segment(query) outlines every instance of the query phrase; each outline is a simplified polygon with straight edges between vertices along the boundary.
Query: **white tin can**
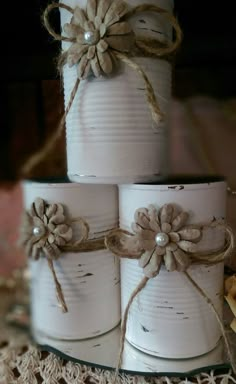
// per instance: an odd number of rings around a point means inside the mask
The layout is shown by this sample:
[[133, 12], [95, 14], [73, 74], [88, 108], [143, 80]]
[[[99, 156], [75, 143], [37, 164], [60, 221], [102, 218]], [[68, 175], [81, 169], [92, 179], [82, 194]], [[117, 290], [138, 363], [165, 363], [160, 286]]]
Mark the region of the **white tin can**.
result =
[[[98, 336], [114, 328], [120, 322], [120, 292], [119, 263], [113, 255], [106, 250], [99, 251], [62, 253], [59, 259], [53, 262], [56, 274], [62, 289], [68, 309], [68, 313], [62, 313], [57, 301], [55, 287], [51, 272], [48, 267], [46, 259], [42, 256], [38, 261], [30, 261], [32, 326], [33, 330], [42, 332], [51, 337], [62, 339], [83, 339]], [[81, 217], [88, 223], [90, 228], [89, 239], [94, 239], [100, 237], [112, 228], [117, 227], [118, 215], [117, 190], [116, 186], [82, 185], [71, 183], [43, 183], [27, 181], [23, 183], [24, 205], [27, 210], [37, 197], [41, 197], [48, 203], [62, 203], [70, 219]], [[76, 222], [72, 225], [75, 235], [72, 240], [76, 240]]]
[[[163, 266], [160, 272], [155, 278], [151, 279], [132, 304], [129, 314], [126, 336], [128, 341], [138, 349], [149, 354], [166, 358], [189, 358], [202, 355], [214, 349], [221, 336], [219, 325], [214, 314], [207, 303], [199, 294], [183, 273], [179, 272], [167, 272]], [[208, 222], [215, 218], [220, 219], [225, 217], [226, 195], [226, 184], [223, 180], [212, 180], [176, 181], [161, 185], [153, 184], [125, 185], [119, 186], [120, 210], [120, 228], [130, 230], [130, 226], [134, 219], [134, 213], [138, 208], [146, 207], [150, 204], [160, 207], [167, 203], [175, 203], [190, 214], [189, 223], [201, 223]], [[193, 265], [187, 271], [213, 302], [220, 316], [223, 314], [223, 295], [224, 263], [213, 265]], [[121, 299], [123, 312], [132, 293], [144, 276], [137, 260], [122, 259], [121, 266]], [[216, 251], [223, 247], [225, 239], [224, 231], [214, 227], [198, 244], [198, 251]]]
[[[119, 70], [113, 77], [89, 78], [81, 82], [72, 106], [66, 120], [67, 154], [68, 176], [72, 181], [86, 183], [103, 183], [114, 184], [132, 182], [141, 182], [159, 179], [165, 171], [167, 150], [166, 149], [169, 110], [171, 95], [172, 65], [164, 60], [149, 58], [133, 58], [140, 65], [148, 77], [154, 89], [161, 110], [165, 115], [165, 120], [157, 126], [152, 120], [145, 94], [145, 85], [139, 74], [128, 66], [121, 63]], [[159, 16], [155, 13], [147, 12], [132, 17], [130, 21], [135, 33], [142, 36], [162, 39], [167, 38], [171, 39], [172, 29], [169, 23], [165, 22], [163, 16]], [[64, 86], [65, 106], [67, 106], [77, 78], [76, 66], [70, 68], [66, 65], [64, 69]], [[148, 3], [162, 7], [171, 12], [173, 11], [173, 0], [126, 0], [132, 6]], [[77, 5], [83, 8], [87, 5], [85, 0], [66, 0], [65, 4], [73, 7]], [[61, 26], [70, 21], [71, 14], [62, 8], [61, 13]], [[68, 43], [63, 43], [64, 50], [68, 47]]]

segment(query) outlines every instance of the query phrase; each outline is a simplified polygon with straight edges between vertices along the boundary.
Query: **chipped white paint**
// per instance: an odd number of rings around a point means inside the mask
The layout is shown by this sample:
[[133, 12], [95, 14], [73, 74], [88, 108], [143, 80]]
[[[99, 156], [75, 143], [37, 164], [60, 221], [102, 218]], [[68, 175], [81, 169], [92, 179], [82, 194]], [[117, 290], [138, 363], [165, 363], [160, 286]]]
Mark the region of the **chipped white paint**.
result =
[[[63, 291], [68, 308], [68, 313], [63, 314], [58, 306], [54, 283], [46, 261], [43, 257], [38, 261], [30, 261], [30, 268], [32, 280], [31, 285], [32, 328], [42, 332], [52, 337], [62, 339], [82, 339], [100, 335], [114, 328], [120, 322], [120, 298], [119, 263], [113, 255], [106, 250], [86, 253], [63, 253], [58, 261], [54, 262], [55, 270]], [[27, 210], [36, 197], [41, 197], [49, 203], [55, 202], [64, 204], [68, 209], [71, 218], [81, 217], [87, 221], [91, 229], [89, 239], [98, 238], [109, 230], [117, 226], [118, 215], [117, 202], [117, 188], [113, 186], [90, 186], [71, 183], [57, 184], [36, 183], [26, 182], [23, 187], [25, 206]], [[76, 240], [76, 224], [73, 224], [74, 234], [73, 240]]]
[[[115, 76], [109, 79], [102, 77], [98, 79], [94, 78], [82, 81], [66, 121], [67, 133], [67, 153], [68, 175], [71, 180], [83, 183], [116, 183], [144, 181], [165, 172], [167, 130], [171, 92], [171, 78], [172, 66], [167, 61], [150, 58], [135, 58], [134, 61], [141, 65], [152, 84], [161, 109], [166, 115], [165, 122], [156, 127], [152, 120], [149, 108], [146, 101], [143, 81], [134, 70], [122, 64]], [[171, 39], [171, 28], [161, 17], [149, 12], [132, 18], [131, 23], [135, 32], [140, 36], [158, 37], [162, 40], [167, 38]], [[67, 105], [77, 77], [76, 68], [65, 66], [64, 73], [64, 83], [65, 105]], [[173, 0], [127, 0], [131, 7], [140, 4], [151, 3], [167, 9], [171, 12], [173, 7]], [[73, 7], [77, 5], [85, 8], [86, 0], [66, 0], [65, 3]], [[61, 25], [70, 21], [71, 16], [67, 11], [61, 10]], [[67, 43], [63, 43], [63, 48], [68, 47]]]
[[[202, 355], [210, 351], [215, 347], [221, 336], [221, 331], [214, 315], [207, 304], [199, 295], [191, 284], [181, 272], [167, 272], [163, 267], [158, 276], [150, 280], [145, 288], [137, 297], [131, 307], [128, 319], [127, 340], [135, 347], [151, 355], [168, 358], [188, 358]], [[120, 226], [125, 229], [129, 229], [133, 220], [135, 209], [153, 204], [159, 207], [166, 203], [175, 203], [179, 205], [186, 211], [190, 212], [190, 218], [189, 223], [196, 223], [210, 221], [214, 217], [218, 219], [225, 216], [226, 185], [224, 181], [208, 183], [188, 184], [181, 184], [182, 188], [177, 185], [123, 185], [119, 187], [120, 207]], [[212, 300], [219, 314], [222, 315], [223, 307], [223, 287], [224, 265], [222, 263], [212, 266], [190, 266], [189, 273]], [[121, 263], [121, 298], [123, 311], [132, 292], [143, 277], [143, 273], [136, 260], [123, 259]], [[199, 245], [199, 250], [216, 250], [222, 247], [224, 243], [224, 233], [220, 230], [214, 230], [205, 234]]]

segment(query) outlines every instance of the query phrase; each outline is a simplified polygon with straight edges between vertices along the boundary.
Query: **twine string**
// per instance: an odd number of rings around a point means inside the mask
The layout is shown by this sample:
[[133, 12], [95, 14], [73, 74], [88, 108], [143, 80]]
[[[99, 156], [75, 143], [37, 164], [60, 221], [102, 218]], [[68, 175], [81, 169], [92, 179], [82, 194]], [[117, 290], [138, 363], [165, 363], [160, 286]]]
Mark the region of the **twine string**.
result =
[[[182, 40], [182, 31], [175, 17], [165, 10], [159, 7], [147, 3], [146, 5], [138, 6], [132, 9], [126, 16], [132, 16], [138, 13], [147, 11], [162, 14], [175, 30], [175, 41], [167, 42], [163, 43], [158, 40], [145, 38], [137, 37], [135, 43], [136, 48], [140, 51], [141, 55], [147, 56], [153, 56], [159, 58], [168, 58], [166, 56], [174, 53], [179, 46]], [[59, 124], [57, 129], [41, 149], [30, 157], [23, 166], [20, 171], [20, 176], [26, 177], [34, 167], [46, 158], [46, 157], [53, 149], [64, 128], [66, 119], [75, 98], [76, 93], [79, 87], [80, 81], [78, 78], [72, 91], [68, 105], [64, 114]], [[155, 123], [158, 124], [163, 120], [164, 115], [161, 111], [152, 86], [147, 76], [140, 66], [137, 64], [126, 55], [114, 50], [111, 47], [111, 51], [115, 56], [128, 65], [141, 76], [144, 81], [146, 88], [146, 96], [151, 115]], [[52, 27], [49, 20], [49, 15], [53, 10], [63, 8], [73, 15], [74, 9], [61, 2], [57, 3], [53, 3], [47, 6], [44, 12], [43, 19], [44, 25], [48, 32], [55, 40], [73, 43], [76, 39], [57, 34]], [[66, 62], [67, 52], [62, 52], [59, 58], [58, 63], [60, 71]]]
[[146, 285], [149, 280], [149, 278], [145, 276], [134, 290], [131, 295], [125, 309], [121, 326], [120, 346], [118, 357], [118, 361], [115, 373], [115, 378], [114, 382], [115, 382], [119, 373], [122, 363], [122, 359], [124, 348], [125, 337], [126, 333], [128, 316], [130, 308], [134, 300], [139, 293], [144, 289]]
[[43, 21], [46, 28], [50, 35], [57, 41], [74, 42], [75, 40], [74, 38], [70, 38], [56, 33], [52, 27], [49, 20], [49, 14], [55, 9], [59, 9], [61, 8], [66, 10], [72, 14], [73, 16], [74, 11], [71, 7], [63, 3], [51, 3], [53, 4], [49, 4], [46, 8], [43, 15]]
[[164, 43], [164, 47], [160, 48], [161, 47], [155, 48], [152, 43], [157, 44], [158, 40], [151, 39], [145, 38], [137, 38], [135, 43], [137, 47], [147, 54], [154, 55], [158, 57], [161, 56], [166, 56], [171, 54], [175, 52], [179, 47], [182, 41], [183, 36], [182, 31], [178, 22], [176, 18], [168, 11], [160, 7], [150, 4], [144, 4], [134, 7], [126, 16], [126, 18], [134, 16], [136, 14], [146, 12], [152, 12], [157, 13], [163, 15], [175, 31], [175, 40], [168, 43]]
[[68, 310], [65, 300], [62, 288], [57, 278], [53, 263], [52, 259], [48, 258], [47, 259], [48, 265], [53, 277], [55, 285], [57, 296], [57, 298], [63, 313], [69, 312], [68, 311]]
[[223, 321], [222, 320], [211, 299], [196, 282], [190, 275], [186, 270], [184, 273], [187, 278], [207, 303], [213, 312], [218, 323], [225, 343], [226, 349], [230, 363], [234, 372], [235, 374], [236, 372], [236, 366], [230, 344], [228, 340]]
[[46, 158], [46, 157], [51, 151], [62, 134], [67, 116], [70, 110], [77, 92], [80, 83], [80, 79], [77, 79], [74, 87], [71, 93], [69, 102], [65, 111], [59, 123], [58, 128], [54, 131], [49, 139], [44, 146], [31, 156], [25, 163], [20, 171], [21, 176], [27, 176], [34, 167]]
[[139, 74], [144, 81], [146, 89], [146, 97], [148, 106], [150, 109], [152, 118], [157, 125], [163, 120], [164, 116], [164, 115], [160, 109], [159, 105], [158, 105], [154, 90], [147, 76], [142, 68], [135, 62], [128, 57], [128, 56], [118, 52], [115, 52], [115, 56], [125, 63]]
[[[234, 238], [232, 229], [228, 226], [224, 226], [227, 235], [227, 239], [226, 244], [223, 250], [216, 252], [216, 254], [206, 255], [205, 256], [201, 255], [197, 256], [197, 253], [191, 261], [193, 264], [199, 263], [204, 264], [215, 265], [223, 261], [231, 254], [234, 247]], [[126, 306], [124, 313], [121, 329], [120, 348], [118, 358], [118, 362], [115, 373], [115, 380], [117, 377], [122, 364], [122, 357], [124, 349], [125, 338], [127, 326], [128, 316], [131, 306], [135, 298], [145, 287], [149, 279], [149, 278], [145, 276], [132, 293]], [[187, 271], [183, 272], [188, 279], [201, 295], [208, 304], [215, 315], [217, 321], [219, 325], [225, 344], [230, 363], [235, 374], [236, 372], [236, 366], [234, 362], [233, 354], [225, 331], [223, 322], [218, 313], [212, 301], [208, 296], [199, 286], [192, 278]]]
[[104, 237], [101, 237], [101, 238], [90, 240], [80, 242], [82, 243], [74, 244], [69, 244], [60, 248], [63, 252], [88, 252], [101, 250], [106, 249], [104, 241]]

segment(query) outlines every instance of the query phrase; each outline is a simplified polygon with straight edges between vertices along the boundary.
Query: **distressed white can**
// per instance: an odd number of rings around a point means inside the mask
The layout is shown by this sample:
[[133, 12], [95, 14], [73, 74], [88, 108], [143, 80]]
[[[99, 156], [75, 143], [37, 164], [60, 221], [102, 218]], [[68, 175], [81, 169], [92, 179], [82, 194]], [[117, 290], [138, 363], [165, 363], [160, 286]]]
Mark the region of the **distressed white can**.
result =
[[[146, 286], [134, 301], [129, 312], [126, 338], [131, 344], [140, 350], [149, 354], [166, 358], [188, 358], [202, 355], [214, 349], [221, 336], [219, 325], [214, 314], [207, 303], [199, 294], [183, 273], [177, 272], [167, 272], [163, 266], [158, 276], [150, 280]], [[215, 218], [220, 219], [225, 217], [226, 195], [226, 184], [223, 180], [216, 180], [171, 182], [161, 185], [151, 184], [123, 185], [119, 187], [120, 211], [120, 227], [129, 230], [134, 218], [135, 209], [146, 207], [150, 204], [160, 207], [167, 203], [176, 203], [185, 211], [190, 212], [189, 223], [201, 223], [208, 222]], [[221, 318], [223, 311], [223, 293], [224, 263], [213, 265], [193, 265], [187, 271], [211, 299]], [[137, 260], [122, 259], [121, 266], [121, 292], [122, 312], [126, 306], [131, 294], [144, 276]], [[212, 229], [198, 244], [198, 251], [210, 251], [219, 250], [224, 244], [225, 239], [223, 229]]]
[[[62, 339], [83, 339], [97, 336], [107, 332], [115, 327], [120, 322], [120, 292], [119, 263], [113, 255], [107, 250], [100, 251], [71, 253], [62, 253], [59, 259], [54, 262], [55, 271], [63, 291], [68, 309], [68, 313], [62, 313], [57, 300], [54, 282], [46, 260], [42, 257], [37, 261], [30, 261], [31, 285], [32, 328], [37, 331], [41, 331], [51, 337]], [[74, 183], [42, 183], [29, 181], [23, 183], [24, 205], [27, 210], [37, 197], [41, 197], [48, 203], [62, 203], [71, 219], [81, 217], [86, 220], [90, 227], [89, 239], [94, 239], [100, 237], [112, 228], [117, 227], [118, 215], [117, 190], [116, 186], [82, 185]], [[72, 240], [76, 240], [76, 222], [73, 227], [75, 235]]]
[[[160, 178], [165, 173], [167, 152], [166, 147], [169, 110], [171, 95], [172, 66], [168, 61], [151, 58], [133, 58], [143, 68], [153, 87], [161, 109], [165, 114], [165, 120], [157, 126], [153, 123], [145, 94], [145, 85], [139, 74], [129, 67], [121, 63], [119, 71], [112, 77], [90, 78], [81, 82], [72, 106], [66, 120], [67, 156], [68, 176], [72, 181], [86, 183], [106, 183], [111, 184], [148, 181]], [[134, 16], [130, 21], [135, 33], [142, 36], [161, 39], [166, 38], [171, 39], [172, 29], [162, 16], [149, 12]], [[70, 68], [66, 65], [64, 69], [64, 86], [65, 106], [67, 106], [77, 78], [76, 66]], [[153, 4], [164, 8], [171, 12], [173, 11], [173, 0], [127, 0], [131, 7], [142, 4]], [[67, 0], [63, 2], [72, 7], [78, 6], [86, 8], [86, 0]], [[71, 14], [62, 8], [61, 13], [61, 26], [70, 21]], [[67, 49], [69, 43], [63, 43], [63, 49]]]

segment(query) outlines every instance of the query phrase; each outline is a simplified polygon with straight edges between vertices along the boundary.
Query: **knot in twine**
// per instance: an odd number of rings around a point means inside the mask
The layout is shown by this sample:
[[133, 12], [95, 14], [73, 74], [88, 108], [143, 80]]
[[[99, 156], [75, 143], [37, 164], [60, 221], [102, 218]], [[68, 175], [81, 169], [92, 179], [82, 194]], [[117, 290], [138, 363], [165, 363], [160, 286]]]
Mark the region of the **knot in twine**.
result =
[[[40, 198], [36, 198], [31, 205], [29, 210], [24, 212], [22, 216], [22, 224], [20, 227], [19, 245], [23, 246], [27, 257], [37, 260], [42, 256], [46, 257], [50, 269], [53, 277], [56, 289], [58, 302], [64, 313], [68, 311], [62, 288], [57, 278], [54, 267], [53, 261], [58, 259], [62, 252], [87, 252], [105, 249], [104, 238], [100, 238], [93, 240], [88, 240], [89, 232], [89, 224], [82, 218], [69, 219], [65, 213], [65, 209], [62, 204], [49, 204]], [[76, 241], [72, 242], [73, 234], [72, 224], [76, 225]]]
[[[202, 289], [194, 280], [187, 271], [190, 265], [195, 264], [206, 264], [213, 265], [222, 262], [232, 253], [234, 246], [234, 239], [232, 229], [227, 226], [223, 221], [214, 220], [210, 223], [195, 225], [187, 225], [189, 214], [174, 204], [166, 204], [158, 210], [152, 204], [147, 208], [141, 208], [136, 211], [134, 217], [134, 222], [131, 226], [133, 233], [120, 229], [112, 231], [106, 236], [105, 241], [106, 247], [114, 254], [122, 258], [139, 259], [139, 267], [143, 268], [144, 276], [142, 280], [134, 290], [131, 295], [125, 309], [121, 326], [121, 332], [120, 349], [116, 374], [116, 378], [121, 366], [129, 311], [133, 302], [136, 297], [146, 286], [150, 278], [157, 277], [163, 264], [169, 272], [175, 271], [182, 272], [185, 276], [207, 303], [213, 312], [219, 325], [227, 350], [232, 369], [236, 372], [236, 367], [230, 345], [227, 338], [223, 322], [215, 307], [214, 303]], [[197, 245], [207, 231], [214, 228], [225, 231], [226, 238], [224, 246], [218, 252], [202, 252], [198, 251]]]
[[[49, 4], [44, 12], [43, 18], [45, 27], [49, 33], [55, 40], [72, 44], [69, 48], [61, 53], [58, 60], [58, 65], [60, 72], [66, 63], [69, 67], [76, 66], [78, 77], [71, 93], [68, 105], [57, 129], [45, 146], [31, 157], [22, 168], [21, 174], [26, 175], [41, 161], [46, 157], [53, 147], [63, 131], [66, 119], [72, 105], [81, 81], [91, 76], [109, 76], [115, 73], [116, 69], [121, 61], [137, 72], [144, 82], [147, 102], [153, 120], [157, 125], [164, 119], [164, 115], [160, 108], [150, 81], [141, 66], [134, 61], [131, 57], [138, 56], [151, 57], [169, 60], [176, 51], [180, 45], [182, 40], [182, 31], [175, 17], [166, 10], [151, 4], [145, 4], [130, 8], [127, 3], [122, 0], [88, 0], [85, 11], [79, 7], [72, 8], [62, 2]], [[159, 34], [159, 39], [147, 38], [135, 35], [128, 21], [133, 16], [144, 12], [152, 12], [162, 16], [175, 30], [175, 40], [172, 42], [164, 38], [161, 32]], [[63, 29], [67, 36], [56, 33], [49, 22], [49, 15], [55, 9], [64, 9], [69, 12], [72, 16], [70, 23], [65, 24]]]

